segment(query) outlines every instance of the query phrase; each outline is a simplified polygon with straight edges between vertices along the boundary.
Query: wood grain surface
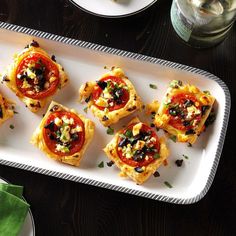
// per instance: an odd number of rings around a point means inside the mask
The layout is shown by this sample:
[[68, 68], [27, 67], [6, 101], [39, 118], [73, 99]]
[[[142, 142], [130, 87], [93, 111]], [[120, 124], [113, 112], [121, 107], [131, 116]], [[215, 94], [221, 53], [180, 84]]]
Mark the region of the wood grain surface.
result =
[[0, 165], [0, 176], [13, 183], [23, 185], [25, 189], [24, 196], [30, 204], [36, 227], [36, 236], [48, 235], [52, 236], [93, 235], [188, 235], [194, 236], [215, 235], [236, 236], [236, 169], [235, 134], [236, 109], [235, 105], [236, 91], [236, 24], [233, 28], [228, 38], [222, 43], [216, 47], [204, 50], [198, 50], [185, 45], [176, 35], [172, 28], [170, 21], [170, 13], [171, 0], [160, 0], [146, 11], [131, 17], [119, 19], [108, 19], [96, 17], [86, 13], [77, 8], [67, 0], [49, 0], [45, 1], [39, 0], [0, 0], [0, 20], [11, 23], [60, 35], [139, 53], [176, 62], [203, 69], [212, 73], [221, 78], [229, 87], [232, 97], [232, 106], [229, 126], [222, 155], [213, 184], [206, 196], [198, 203], [191, 205], [176, 205], [152, 200], [60, 179]]

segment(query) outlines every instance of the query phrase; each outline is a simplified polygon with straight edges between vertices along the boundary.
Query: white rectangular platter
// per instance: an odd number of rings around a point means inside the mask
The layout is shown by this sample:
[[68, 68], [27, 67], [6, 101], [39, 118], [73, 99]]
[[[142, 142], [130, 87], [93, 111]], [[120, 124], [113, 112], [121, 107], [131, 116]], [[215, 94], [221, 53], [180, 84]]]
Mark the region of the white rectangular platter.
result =
[[[1, 93], [15, 101], [18, 114], [1, 126], [0, 145], [0, 164], [11, 166], [57, 177], [102, 187], [154, 199], [180, 204], [190, 204], [198, 201], [205, 195], [212, 183], [222, 151], [230, 110], [230, 96], [228, 88], [220, 79], [209, 73], [201, 70], [162, 60], [93, 44], [50, 34], [4, 23], [0, 23], [0, 73], [3, 73], [4, 69], [12, 60], [14, 53], [19, 52], [33, 39], [37, 41], [50, 54], [56, 55], [57, 61], [62, 64], [69, 76], [71, 82], [52, 99], [74, 109], [92, 119], [96, 124], [95, 136], [84, 157], [79, 168], [59, 163], [50, 159], [29, 143], [30, 137], [42, 118], [42, 114], [45, 113], [47, 107], [37, 114], [31, 113], [17, 97], [1, 83], [0, 88]], [[178, 143], [168, 140], [168, 145], [171, 152], [167, 166], [163, 166], [158, 170], [160, 177], [151, 176], [149, 180], [141, 186], [128, 179], [123, 179], [118, 176], [119, 171], [115, 166], [109, 167], [105, 165], [108, 160], [102, 150], [112, 137], [106, 134], [106, 130], [89, 111], [86, 115], [83, 110], [86, 104], [78, 104], [78, 90], [81, 84], [91, 80], [97, 80], [105, 71], [104, 67], [119, 66], [123, 69], [136, 88], [144, 103], [149, 103], [153, 100], [161, 100], [170, 81], [174, 79], [180, 79], [185, 83], [191, 83], [203, 90], [209, 90], [216, 99], [215, 109], [217, 114], [215, 122], [199, 138], [196, 144], [190, 147], [182, 143]], [[135, 114], [122, 120], [119, 125], [114, 126], [115, 130], [128, 122]], [[176, 159], [184, 159], [182, 167], [177, 167], [175, 163]], [[159, 89], [150, 89], [149, 84], [156, 84]], [[99, 168], [98, 165], [102, 160], [105, 164], [104, 168]], [[172, 188], [166, 186], [165, 182], [171, 183]], [[140, 113], [140, 119], [148, 120]], [[14, 129], [8, 128], [12, 124]], [[189, 159], [183, 158], [185, 154]]]

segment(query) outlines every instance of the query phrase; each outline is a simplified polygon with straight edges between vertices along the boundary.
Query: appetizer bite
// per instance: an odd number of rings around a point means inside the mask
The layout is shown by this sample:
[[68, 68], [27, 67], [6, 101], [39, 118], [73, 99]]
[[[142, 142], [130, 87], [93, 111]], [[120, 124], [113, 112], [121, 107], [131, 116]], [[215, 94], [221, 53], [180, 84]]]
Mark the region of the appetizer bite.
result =
[[171, 135], [175, 136], [177, 141], [182, 142], [188, 142], [193, 145], [197, 138], [204, 129], [204, 124], [211, 111], [212, 107], [214, 103], [215, 99], [209, 92], [201, 92], [197, 87], [188, 84], [184, 85], [181, 81], [177, 80], [173, 80], [170, 84], [166, 94], [159, 108], [155, 117], [154, 123], [157, 127], [165, 130]]
[[38, 127], [35, 131], [32, 137], [30, 142], [36, 146], [41, 150], [49, 157], [55, 160], [75, 166], [79, 166], [80, 162], [85, 151], [92, 139], [94, 134], [94, 129], [95, 125], [91, 120], [87, 119], [82, 115], [77, 113], [75, 110], [71, 109], [71, 110], [55, 102], [52, 102], [49, 107], [47, 112]]
[[141, 108], [142, 105], [140, 97], [137, 94], [133, 85], [125, 75], [121, 68], [113, 67], [111, 71], [105, 74], [97, 81], [92, 82], [88, 82], [81, 86], [79, 90], [79, 101], [85, 100], [88, 104], [88, 106], [96, 117], [97, 117], [104, 126], [108, 126], [117, 122], [122, 118], [129, 115], [135, 111]]
[[6, 73], [2, 79], [5, 83], [26, 105], [32, 112], [36, 112], [45, 105], [49, 97], [50, 97], [56, 93], [58, 89], [64, 87], [64, 86], [68, 80], [68, 78], [64, 70], [60, 64], [56, 63], [54, 55], [51, 60], [49, 55], [42, 49], [36, 41], [32, 41], [22, 52], [14, 56], [14, 61], [7, 69]]
[[134, 180], [137, 184], [141, 184], [147, 180], [167, 158], [169, 154], [169, 152], [166, 146], [164, 138], [159, 139], [156, 133], [146, 124], [141, 122], [138, 118], [134, 118], [126, 127], [118, 132], [111, 141], [104, 149], [104, 151], [108, 157], [112, 160], [121, 171], [120, 176], [127, 176]]
[[0, 94], [0, 125], [4, 122], [10, 118], [14, 115], [14, 103], [11, 101], [5, 98]]

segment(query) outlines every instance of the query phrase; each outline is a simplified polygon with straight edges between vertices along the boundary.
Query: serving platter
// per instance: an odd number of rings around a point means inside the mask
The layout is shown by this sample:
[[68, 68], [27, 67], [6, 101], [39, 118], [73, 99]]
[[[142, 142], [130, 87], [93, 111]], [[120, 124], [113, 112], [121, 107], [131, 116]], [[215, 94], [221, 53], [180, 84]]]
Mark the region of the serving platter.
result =
[[[20, 233], [19, 236], [35, 236], [35, 228], [33, 216], [31, 211], [30, 208], [25, 219], [25, 221]], [[0, 183], [10, 183], [4, 179], [0, 177]], [[24, 197], [23, 199], [25, 200]]]
[[153, 5], [157, 0], [141, 0], [143, 1], [137, 0], [98, 0], [94, 1], [80, 0], [70, 0], [74, 5], [87, 12], [94, 15], [101, 16], [99, 17], [116, 18], [125, 17], [139, 13], [139, 12], [143, 11]]
[[[229, 91], [225, 83], [215, 76], [207, 72], [198, 69], [167, 61], [81, 41], [50, 34], [5, 23], [0, 23], [0, 73], [12, 60], [13, 53], [20, 52], [33, 38], [48, 52], [56, 56], [57, 61], [63, 65], [70, 78], [70, 84], [52, 99], [74, 109], [93, 120], [96, 125], [95, 136], [84, 157], [79, 168], [74, 167], [56, 162], [48, 158], [28, 142], [33, 132], [38, 125], [47, 107], [37, 114], [31, 113], [4, 85], [0, 86], [1, 93], [15, 101], [18, 114], [1, 126], [0, 149], [0, 164], [2, 164], [57, 177], [119, 191], [149, 198], [180, 204], [189, 204], [199, 201], [208, 191], [214, 178], [222, 150], [230, 112], [230, 96]], [[96, 80], [108, 70], [103, 67], [118, 66], [122, 68], [136, 88], [144, 103], [149, 103], [153, 100], [161, 100], [170, 81], [174, 79], [180, 79], [185, 83], [191, 83], [203, 90], [208, 90], [216, 97], [215, 110], [217, 114], [215, 122], [199, 138], [196, 144], [190, 147], [182, 143], [175, 143], [171, 140], [167, 140], [171, 152], [167, 165], [158, 169], [160, 177], [152, 177], [142, 185], [137, 185], [129, 179], [123, 179], [118, 176], [119, 171], [115, 166], [109, 167], [105, 164], [108, 160], [102, 150], [112, 137], [106, 134], [106, 129], [93, 117], [91, 113], [85, 114], [84, 109], [86, 104], [78, 104], [78, 90], [81, 84], [89, 80]], [[118, 125], [113, 126], [116, 131], [137, 114], [144, 121], [150, 122], [144, 114], [140, 112], [122, 120]], [[175, 163], [176, 159], [185, 159], [182, 167], [177, 167]], [[104, 168], [98, 168], [100, 162], [104, 162]], [[150, 88], [149, 84], [155, 84], [157, 89]], [[160, 130], [157, 135], [164, 135]], [[14, 129], [9, 128], [13, 125]]]

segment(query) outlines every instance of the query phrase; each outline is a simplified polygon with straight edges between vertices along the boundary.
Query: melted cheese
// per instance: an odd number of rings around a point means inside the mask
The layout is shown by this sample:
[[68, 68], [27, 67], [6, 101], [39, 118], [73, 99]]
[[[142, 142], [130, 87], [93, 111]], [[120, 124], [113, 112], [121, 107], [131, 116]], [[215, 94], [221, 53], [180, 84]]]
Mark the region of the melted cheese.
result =
[[201, 114], [201, 110], [198, 109], [194, 106], [189, 106], [191, 107], [187, 107], [187, 111], [188, 113], [186, 117], [186, 119], [191, 119], [196, 115], [197, 115]]

